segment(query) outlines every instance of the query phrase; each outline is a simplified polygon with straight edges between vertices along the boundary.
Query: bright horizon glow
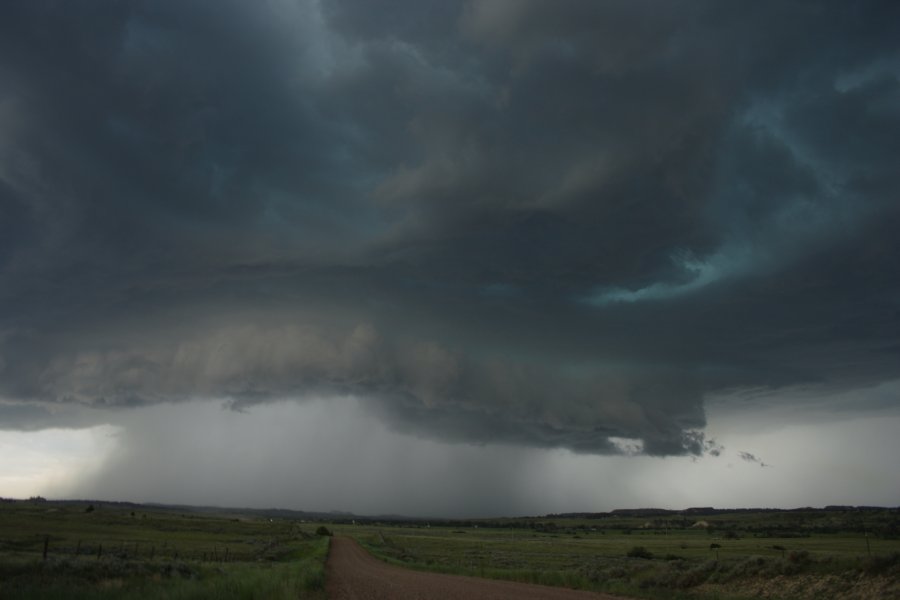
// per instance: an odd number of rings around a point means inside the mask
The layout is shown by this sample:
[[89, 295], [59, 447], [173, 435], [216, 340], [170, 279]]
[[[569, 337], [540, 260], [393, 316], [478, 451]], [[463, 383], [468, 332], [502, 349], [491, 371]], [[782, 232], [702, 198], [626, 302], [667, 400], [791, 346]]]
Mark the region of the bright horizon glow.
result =
[[57, 490], [69, 488], [80, 478], [91, 474], [101, 467], [107, 457], [111, 455], [116, 445], [117, 427], [110, 425], [101, 425], [83, 429], [63, 429], [57, 428], [34, 431], [18, 431], [0, 430], [0, 497], [23, 498], [52, 495]]

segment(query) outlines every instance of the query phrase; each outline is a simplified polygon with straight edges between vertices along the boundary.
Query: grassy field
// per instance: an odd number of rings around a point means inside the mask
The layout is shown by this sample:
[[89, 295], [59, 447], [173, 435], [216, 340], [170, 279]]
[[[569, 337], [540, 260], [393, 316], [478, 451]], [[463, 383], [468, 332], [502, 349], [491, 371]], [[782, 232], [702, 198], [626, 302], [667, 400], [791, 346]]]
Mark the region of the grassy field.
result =
[[[708, 515], [607, 515], [591, 518], [554, 517], [471, 521], [467, 522], [330, 524], [328, 528], [357, 539], [377, 557], [412, 568], [564, 586], [645, 598], [683, 598], [735, 600], [746, 598], [900, 598], [900, 514], [895, 510], [800, 511], [719, 513]], [[170, 599], [217, 598], [324, 598], [324, 567], [329, 538], [314, 534], [320, 524], [292, 518], [249, 513], [139, 506], [112, 503], [18, 502], [0, 502], [0, 599], [27, 598], [159, 598]]]
[[[338, 532], [355, 538], [374, 554], [390, 562], [426, 570], [498, 578], [608, 592], [643, 598], [900, 598], [900, 541], [896, 537], [897, 512], [884, 511], [861, 514], [854, 512], [825, 514], [820, 511], [780, 513], [741, 513], [689, 518], [648, 519], [643, 517], [614, 517], [602, 519], [531, 519], [490, 521], [459, 526], [334, 525]], [[702, 519], [709, 527], [692, 527]]]
[[314, 535], [315, 526], [287, 520], [274, 520], [227, 514], [185, 514], [171, 510], [108, 504], [21, 502], [0, 502], [0, 598], [83, 599], [103, 598], [230, 599], [324, 598], [324, 562], [327, 555], [328, 538]]

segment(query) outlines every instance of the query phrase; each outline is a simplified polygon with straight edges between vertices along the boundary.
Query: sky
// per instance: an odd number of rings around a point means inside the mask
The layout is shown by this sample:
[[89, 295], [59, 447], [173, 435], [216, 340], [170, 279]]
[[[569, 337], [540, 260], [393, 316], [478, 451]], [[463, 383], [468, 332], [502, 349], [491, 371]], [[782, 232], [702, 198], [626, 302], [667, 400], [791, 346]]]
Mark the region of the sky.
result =
[[12, 0], [0, 6], [0, 496], [103, 499], [451, 517], [512, 515], [643, 507], [900, 505], [900, 128], [900, 3], [884, 1], [452, 0], [283, 0], [113, 1]]

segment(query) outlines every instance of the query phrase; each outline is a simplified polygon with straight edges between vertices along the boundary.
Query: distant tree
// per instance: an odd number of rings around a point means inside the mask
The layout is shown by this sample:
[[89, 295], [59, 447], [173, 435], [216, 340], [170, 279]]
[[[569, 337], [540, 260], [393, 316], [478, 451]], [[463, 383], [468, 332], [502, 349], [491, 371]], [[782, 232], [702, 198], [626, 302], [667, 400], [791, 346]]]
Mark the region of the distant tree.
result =
[[322, 536], [332, 536], [333, 534], [328, 528], [323, 525], [322, 525], [317, 528], [316, 533], [317, 535]]
[[85, 511], [86, 513], [90, 513], [94, 511], [95, 509], [92, 503], [90, 505], [86, 507]]

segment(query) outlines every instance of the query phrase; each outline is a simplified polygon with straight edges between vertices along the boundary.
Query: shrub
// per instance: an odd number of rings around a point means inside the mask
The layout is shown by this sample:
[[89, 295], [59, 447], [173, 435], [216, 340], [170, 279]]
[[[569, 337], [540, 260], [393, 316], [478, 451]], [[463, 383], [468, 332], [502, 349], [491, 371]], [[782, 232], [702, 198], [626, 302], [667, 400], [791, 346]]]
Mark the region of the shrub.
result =
[[627, 552], [626, 556], [633, 558], [652, 559], [654, 555], [648, 550], [642, 546], [634, 546]]
[[702, 564], [695, 567], [685, 572], [678, 578], [677, 583], [678, 587], [687, 588], [698, 586], [705, 582], [715, 571], [718, 564], [714, 561], [707, 561]]
[[729, 579], [734, 578], [746, 578], [758, 576], [767, 571], [767, 561], [762, 557], [748, 557], [740, 562], [733, 564], [728, 572]]
[[683, 559], [681, 556], [669, 553], [665, 555], [664, 559], [667, 561], [679, 561]]
[[316, 530], [316, 534], [320, 536], [332, 536], [333, 534], [328, 528], [323, 525], [320, 525]]
[[887, 555], [882, 555], [870, 556], [863, 560], [860, 566], [860, 570], [865, 573], [871, 575], [881, 574], [892, 569], [900, 565], [900, 553], [894, 553]]

